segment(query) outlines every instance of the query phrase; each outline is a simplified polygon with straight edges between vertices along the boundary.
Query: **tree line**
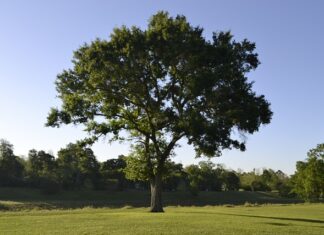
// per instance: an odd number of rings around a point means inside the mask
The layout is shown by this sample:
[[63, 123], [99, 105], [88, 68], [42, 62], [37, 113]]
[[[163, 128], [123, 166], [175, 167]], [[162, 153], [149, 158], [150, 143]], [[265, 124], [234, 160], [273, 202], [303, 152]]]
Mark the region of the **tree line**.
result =
[[[13, 145], [5, 140], [0, 140], [0, 186], [14, 187], [13, 186], [37, 188], [48, 194], [57, 193], [61, 190], [77, 190], [81, 189], [104, 190], [127, 190], [131, 189], [148, 190], [150, 186], [149, 181], [141, 171], [140, 164], [134, 164], [134, 157], [132, 153], [128, 156], [121, 155], [117, 158], [99, 162], [91, 149], [75, 144], [70, 144], [58, 151], [56, 159], [53, 154], [42, 150], [38, 151], [34, 149], [30, 150], [27, 157], [19, 157], [14, 154]], [[277, 191], [282, 197], [300, 197], [307, 200], [316, 200], [323, 197], [324, 181], [324, 165], [323, 161], [324, 143], [309, 151], [307, 162], [297, 162], [297, 169], [294, 175], [290, 176], [279, 170], [267, 169], [258, 169], [248, 172], [230, 170], [219, 164], [215, 164], [210, 161], [204, 161], [184, 167], [180, 164], [168, 160], [162, 183], [164, 191], [188, 191], [194, 195], [198, 195], [200, 191], [236, 191], [240, 190], [251, 191]]]

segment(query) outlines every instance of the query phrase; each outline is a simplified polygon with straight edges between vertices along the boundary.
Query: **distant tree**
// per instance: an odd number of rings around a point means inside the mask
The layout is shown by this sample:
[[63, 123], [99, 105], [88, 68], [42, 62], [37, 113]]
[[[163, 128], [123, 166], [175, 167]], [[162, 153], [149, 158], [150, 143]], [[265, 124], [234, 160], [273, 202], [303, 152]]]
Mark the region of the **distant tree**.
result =
[[252, 186], [252, 182], [253, 182], [259, 179], [259, 176], [254, 172], [256, 171], [252, 171], [250, 172], [241, 172], [243, 173], [239, 174], [240, 180], [240, 188], [241, 188], [247, 191], [252, 191], [255, 189]]
[[165, 170], [165, 163], [169, 160], [170, 155], [180, 139], [185, 138], [193, 145], [198, 155], [219, 156], [223, 149], [235, 148], [245, 151], [245, 142], [232, 136], [233, 129], [242, 134], [247, 133], [251, 134], [259, 130], [260, 124], [269, 124], [272, 114], [268, 103], [263, 95], [257, 95], [252, 90], [252, 82], [248, 81], [246, 74], [257, 67], [259, 63], [254, 44], [245, 39], [241, 42], [234, 41], [230, 32], [214, 33], [211, 40], [206, 40], [203, 36], [203, 28], [191, 26], [184, 16], [171, 17], [165, 12], [159, 12], [151, 18], [146, 30], [135, 27], [128, 28], [124, 26], [114, 30], [108, 41], [98, 39], [90, 44], [86, 44], [74, 53], [73, 68], [58, 75], [56, 85], [59, 97], [63, 102], [60, 110], [53, 108], [48, 116], [47, 125], [57, 127], [63, 124], [84, 124], [90, 136], [85, 143], [92, 143], [102, 136], [110, 136], [112, 140], [121, 139], [120, 132], [129, 133], [132, 140], [141, 142], [145, 161], [138, 164], [144, 164], [145, 171], [149, 171], [151, 187], [151, 212], [162, 212], [162, 180]]
[[282, 184], [283, 183], [279, 177], [274, 170], [270, 169], [263, 169], [263, 171], [261, 175], [261, 179], [262, 183], [266, 185], [269, 190], [278, 190], [278, 186]]
[[275, 171], [269, 168], [270, 169], [255, 169], [250, 172], [245, 172], [241, 171], [238, 175], [240, 179], [240, 187], [245, 190], [250, 191], [269, 191], [273, 190], [278, 191], [281, 196], [292, 196], [289, 189], [290, 181], [289, 177], [283, 172], [279, 170]]
[[255, 179], [257, 180], [252, 181], [250, 186], [252, 191], [271, 191], [271, 188], [266, 184], [259, 178], [260, 179]]
[[312, 149], [308, 152], [308, 156], [305, 162], [299, 161], [296, 164], [296, 171], [292, 178], [292, 181], [294, 186], [294, 190], [299, 196], [308, 201], [312, 201], [317, 200], [324, 197], [324, 144], [319, 144], [316, 148]]
[[55, 173], [56, 168], [56, 164], [54, 156], [42, 150], [41, 151], [37, 151], [33, 149], [29, 151], [27, 163], [29, 167], [30, 174], [31, 174], [37, 177], [40, 177], [48, 175]]
[[261, 182], [267, 186], [269, 190], [276, 190], [280, 191], [284, 190], [288, 190], [289, 189], [285, 186], [288, 186], [289, 177], [286, 174], [279, 170], [277, 171], [272, 170], [274, 169], [263, 169], [263, 171], [261, 175]]
[[182, 182], [183, 185], [184, 183], [185, 185], [185, 171], [184, 173], [182, 164], [178, 163], [178, 164], [172, 161], [168, 161], [164, 164], [166, 165], [165, 167], [167, 171], [163, 178], [163, 189], [169, 191], [176, 191]]
[[200, 188], [200, 182], [202, 181], [202, 177], [201, 175], [199, 166], [193, 164], [186, 167], [185, 167], [184, 171], [186, 172], [188, 180], [189, 187], [189, 191], [190, 191], [192, 195], [197, 196], [199, 192]]
[[275, 179], [272, 184], [273, 184], [272, 189], [274, 190], [278, 190], [279, 195], [283, 197], [296, 197], [296, 195], [293, 191], [292, 180], [291, 182], [291, 177], [290, 177], [280, 170], [279, 170], [275, 172]]
[[26, 169], [27, 179], [31, 186], [38, 187], [42, 188], [46, 193], [56, 193], [59, 189], [59, 185], [57, 181], [57, 165], [55, 159], [53, 155], [45, 152], [44, 150], [38, 151], [33, 149], [29, 151], [28, 157], [26, 163]]
[[200, 161], [198, 165], [199, 165], [201, 177], [200, 187], [200, 190], [205, 191], [221, 191], [223, 182], [222, 181], [222, 175], [224, 171], [223, 167], [219, 167], [219, 165], [216, 169], [216, 165], [210, 161]]
[[90, 148], [85, 148], [80, 146], [76, 144], [68, 144], [66, 148], [61, 149], [58, 153], [57, 163], [58, 165], [58, 173], [59, 179], [65, 188], [76, 188], [87, 187], [94, 188], [98, 185], [100, 177], [99, 168], [100, 166], [93, 152]]
[[263, 169], [263, 171], [261, 175], [261, 180], [266, 184], [271, 184], [273, 180], [275, 173], [273, 170], [269, 169]]
[[19, 158], [20, 157], [15, 156], [13, 150], [13, 145], [11, 144], [7, 141], [3, 139], [0, 139], [0, 185], [10, 186], [15, 185], [21, 183], [24, 170], [24, 166]]
[[239, 190], [240, 184], [240, 179], [238, 175], [235, 172], [231, 171], [224, 171], [222, 175], [223, 186], [223, 190], [228, 191], [235, 191]]
[[184, 170], [186, 172], [189, 184], [189, 189], [194, 195], [198, 195], [198, 191], [221, 191], [224, 182], [222, 178], [223, 173], [224, 174], [225, 170], [222, 166], [216, 165], [210, 161], [202, 161], [197, 165], [191, 165], [187, 166]]
[[117, 189], [120, 190], [124, 190], [126, 186], [127, 188], [128, 182], [127, 178], [126, 180], [125, 171], [126, 165], [125, 156], [121, 155], [116, 159], [109, 159], [102, 163], [101, 162], [100, 172], [103, 178], [103, 180], [109, 181], [110, 180], [116, 180], [117, 182]]

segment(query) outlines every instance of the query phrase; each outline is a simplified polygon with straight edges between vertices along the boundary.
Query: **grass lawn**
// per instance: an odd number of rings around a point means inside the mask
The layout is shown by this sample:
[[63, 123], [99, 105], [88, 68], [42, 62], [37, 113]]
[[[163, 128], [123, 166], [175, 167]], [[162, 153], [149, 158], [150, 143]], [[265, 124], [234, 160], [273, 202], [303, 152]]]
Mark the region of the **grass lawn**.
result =
[[63, 191], [54, 195], [44, 195], [39, 190], [24, 188], [0, 188], [0, 235], [5, 234], [78, 234], [129, 234], [133, 235], [158, 234], [236, 234], [240, 235], [249, 234], [298, 234], [305, 235], [310, 234], [314, 235], [319, 234], [324, 235], [324, 203], [310, 204], [300, 204], [301, 200], [280, 198], [276, 194], [257, 192], [202, 192], [196, 197], [184, 192], [168, 192], [163, 194], [166, 213], [153, 214], [148, 212], [149, 198], [149, 193], [142, 191], [111, 192], [105, 191]]
[[37, 210], [13, 212], [0, 212], [0, 234], [117, 234], [137, 234], [141, 235], [148, 234], [235, 234], [241, 235], [248, 234], [281, 234], [324, 235], [324, 204], [300, 204], [292, 205], [235, 206], [216, 206], [194, 207], [169, 207], [165, 208], [166, 213], [153, 214], [147, 212], [148, 208], [129, 208], [129, 207], [117, 209], [103, 208], [95, 208], [48, 210]]

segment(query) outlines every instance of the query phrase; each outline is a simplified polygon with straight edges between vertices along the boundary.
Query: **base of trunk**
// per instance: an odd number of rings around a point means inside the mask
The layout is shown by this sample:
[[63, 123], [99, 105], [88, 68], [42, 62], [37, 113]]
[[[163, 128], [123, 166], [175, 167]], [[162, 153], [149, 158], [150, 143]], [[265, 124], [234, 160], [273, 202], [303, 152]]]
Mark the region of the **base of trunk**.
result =
[[163, 207], [157, 208], [159, 207], [154, 207], [152, 208], [151, 206], [150, 211], [150, 212], [157, 213], [163, 213], [164, 212]]
[[156, 175], [154, 179], [151, 180], [151, 205], [150, 212], [164, 212], [162, 204], [162, 178], [160, 175]]

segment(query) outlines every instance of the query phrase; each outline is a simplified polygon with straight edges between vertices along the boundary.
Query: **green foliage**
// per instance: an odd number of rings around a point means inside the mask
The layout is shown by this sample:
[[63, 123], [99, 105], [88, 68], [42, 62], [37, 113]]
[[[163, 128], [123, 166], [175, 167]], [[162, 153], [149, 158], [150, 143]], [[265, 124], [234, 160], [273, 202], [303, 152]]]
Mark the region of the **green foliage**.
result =
[[99, 171], [99, 164], [96, 159], [91, 149], [82, 147], [76, 144], [70, 144], [65, 148], [61, 149], [58, 153], [58, 157], [57, 161], [58, 167], [58, 176], [59, 180], [65, 188], [71, 188], [75, 187], [79, 188], [85, 185], [86, 182], [91, 183], [90, 187], [94, 188], [98, 186], [100, 178]]
[[130, 180], [137, 181], [135, 180], [144, 181], [149, 181], [156, 170], [157, 164], [156, 160], [150, 154], [150, 157], [154, 159], [150, 160], [152, 159], [147, 159], [146, 152], [147, 152], [145, 148], [141, 145], [136, 145], [132, 147], [132, 152], [125, 158], [126, 164], [125, 173], [127, 178]]
[[[131, 152], [125, 159], [126, 163], [125, 173], [127, 178], [131, 180], [148, 181], [155, 175], [156, 175], [159, 170], [159, 163], [157, 154], [154, 151], [154, 145], [150, 143], [147, 148], [144, 143], [139, 143], [141, 144], [133, 145]], [[171, 159], [167, 159], [164, 163], [164, 167], [161, 169], [163, 174], [163, 181], [170, 177], [177, 175], [178, 173], [182, 171], [182, 165], [177, 165], [170, 160]], [[160, 149], [165, 148], [165, 142], [162, 141]]]
[[27, 164], [28, 164], [30, 172], [30, 174], [34, 175], [41, 176], [45, 175], [56, 170], [57, 167], [56, 164], [54, 156], [41, 150], [37, 152], [35, 149], [29, 151]]
[[[126, 174], [129, 178], [145, 179], [148, 175], [152, 187], [160, 189], [166, 163], [180, 139], [185, 138], [193, 145], [198, 156], [219, 156], [222, 150], [236, 148], [245, 151], [245, 144], [243, 140], [234, 138], [231, 133], [235, 130], [242, 134], [246, 133], [251, 134], [259, 130], [260, 125], [270, 123], [272, 114], [269, 103], [263, 95], [257, 95], [252, 89], [252, 84], [245, 75], [259, 65], [258, 55], [254, 51], [256, 45], [245, 39], [241, 42], [234, 41], [230, 32], [213, 33], [212, 41], [204, 39], [202, 28], [193, 26], [182, 16], [170, 17], [167, 12], [159, 12], [150, 19], [147, 29], [143, 30], [136, 26], [115, 28], [108, 41], [97, 39], [89, 44], [85, 44], [73, 53], [73, 68], [64, 71], [58, 75], [55, 83], [59, 98], [63, 101], [60, 109], [51, 109], [47, 119], [47, 126], [58, 127], [63, 124], [83, 124], [91, 137], [84, 140], [84, 144], [92, 143], [102, 136], [108, 136], [111, 141], [130, 139], [144, 147], [143, 156], [138, 156], [141, 150], [137, 150], [137, 156], [130, 157], [129, 164], [133, 170]], [[120, 136], [121, 131], [129, 136]]]
[[252, 181], [253, 183], [257, 178], [258, 177], [255, 173], [255, 171], [251, 171], [253, 172], [245, 172], [241, 173], [239, 177], [240, 177], [240, 188], [244, 189], [246, 191], [253, 191], [251, 185], [252, 185]]
[[[8, 166], [0, 169], [1, 183], [2, 186], [14, 186], [23, 185], [40, 189], [46, 195], [59, 193], [62, 188], [69, 189], [104, 189], [112, 191], [128, 189], [147, 189], [150, 178], [150, 174], [155, 174], [157, 170], [158, 165], [155, 161], [150, 161], [152, 168], [147, 168], [147, 164], [145, 156], [145, 148], [141, 144], [134, 145], [130, 156], [120, 156], [116, 159], [109, 159], [102, 163], [98, 163], [91, 149], [86, 148], [76, 144], [69, 144], [67, 147], [60, 150], [56, 160], [52, 154], [42, 151], [30, 150], [27, 159], [15, 157], [12, 145], [6, 141], [3, 141], [1, 147], [1, 155], [5, 161], [0, 161], [0, 163], [14, 161], [16, 164], [3, 164], [0, 166]], [[264, 169], [262, 174], [256, 171], [239, 174], [233, 171], [227, 170], [221, 165], [216, 165], [209, 161], [205, 162], [203, 161], [196, 165], [187, 166], [184, 170], [182, 165], [167, 159], [163, 170], [162, 183], [162, 187], [164, 191], [175, 191], [184, 192], [189, 191], [193, 195], [198, 196], [199, 192], [204, 191], [237, 191], [241, 182], [241, 187], [246, 184], [247, 190], [263, 191], [272, 190], [277, 190], [280, 196], [289, 197], [293, 197], [291, 181], [283, 172], [279, 171], [276, 172], [271, 169]], [[150, 148], [154, 148], [154, 144], [150, 144]]]
[[163, 190], [168, 191], [176, 191], [180, 189], [181, 191], [181, 187], [184, 186], [186, 179], [186, 175], [184, 171], [183, 172], [183, 168], [182, 164], [178, 164], [170, 160], [165, 163], [166, 165], [165, 170], [166, 168], [166, 173], [164, 174], [163, 181]]
[[263, 181], [259, 180], [254, 180], [253, 182], [252, 180], [250, 187], [251, 185], [251, 190], [254, 191], [271, 191], [271, 188], [266, 185]]
[[[245, 149], [245, 143], [237, 139], [233, 139], [232, 131], [237, 130], [242, 133], [253, 133], [258, 130], [260, 125], [269, 123], [272, 115], [268, 103], [263, 96], [256, 95], [252, 90], [252, 82], [248, 82], [246, 74], [257, 67], [259, 63], [254, 44], [245, 39], [241, 42], [236, 42], [230, 32], [214, 33], [211, 42], [203, 38], [203, 28], [191, 26], [184, 16], [171, 17], [165, 12], [159, 12], [150, 19], [147, 30], [143, 30], [134, 26], [130, 28], [124, 27], [114, 29], [109, 40], [96, 40], [79, 48], [74, 54], [72, 69], [64, 71], [57, 76], [56, 85], [59, 97], [63, 103], [60, 109], [52, 109], [48, 117], [47, 126], [56, 126], [73, 123], [85, 125], [90, 137], [85, 142], [90, 143], [102, 136], [107, 134], [113, 140], [123, 138], [118, 134], [123, 130], [130, 134], [130, 138], [152, 143], [154, 147], [146, 161], [157, 162], [161, 171], [166, 160], [179, 139], [186, 136], [189, 144], [193, 144], [198, 155], [219, 156], [222, 149], [231, 148]], [[147, 151], [152, 148], [147, 146]], [[144, 164], [141, 160], [138, 164]]]
[[291, 181], [290, 179], [287, 183], [283, 183], [279, 185], [278, 186], [278, 190], [279, 196], [284, 197], [290, 198], [294, 198], [296, 197], [296, 193], [295, 195]]
[[101, 164], [100, 171], [102, 178], [105, 182], [105, 185], [108, 187], [112, 186], [112, 185], [114, 181], [116, 185], [115, 189], [122, 190], [124, 190], [130, 184], [126, 178], [125, 174], [125, 170], [126, 166], [125, 156], [121, 155], [116, 159], [109, 159]]
[[192, 195], [197, 196], [199, 191], [199, 184], [202, 180], [201, 173], [200, 175], [200, 170], [198, 165], [190, 165], [185, 168], [185, 172], [186, 172], [189, 183], [189, 191], [190, 191]]
[[220, 166], [217, 166], [217, 168], [215, 168], [215, 164], [209, 161], [202, 161], [197, 165], [191, 165], [185, 168], [185, 172], [186, 172], [189, 184], [189, 189], [193, 194], [197, 194], [199, 190], [200, 191], [221, 191], [222, 189], [223, 184], [222, 179], [222, 175], [225, 170]]
[[249, 172], [244, 172], [240, 174], [239, 173], [240, 181], [240, 187], [245, 190], [248, 191], [269, 191], [273, 190], [274, 191], [280, 191], [287, 196], [287, 191], [289, 187], [289, 177], [281, 171], [280, 170], [276, 171], [275, 171], [271, 169], [262, 169], [262, 173], [257, 171], [255, 168], [253, 171]]
[[28, 158], [26, 162], [26, 167], [27, 181], [33, 186], [42, 188], [49, 192], [51, 191], [51, 188], [53, 188], [53, 193], [58, 191], [57, 172], [57, 165], [54, 156], [44, 151], [37, 151], [33, 149], [29, 151]]
[[317, 200], [324, 197], [324, 144], [319, 144], [316, 148], [312, 149], [307, 153], [308, 157], [305, 162], [299, 161], [296, 164], [296, 171], [293, 177], [292, 176], [292, 180], [294, 187], [294, 191], [301, 197], [306, 200], [312, 201]]
[[0, 139], [0, 185], [20, 185], [24, 170], [24, 166], [21, 159], [13, 154], [13, 145], [11, 144], [7, 141], [3, 139]]
[[238, 175], [235, 172], [231, 171], [224, 171], [222, 175], [223, 186], [223, 190], [226, 191], [235, 191], [239, 190], [240, 184], [240, 179]]

